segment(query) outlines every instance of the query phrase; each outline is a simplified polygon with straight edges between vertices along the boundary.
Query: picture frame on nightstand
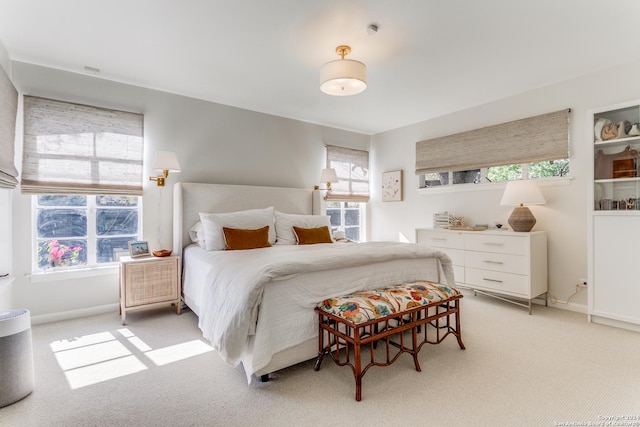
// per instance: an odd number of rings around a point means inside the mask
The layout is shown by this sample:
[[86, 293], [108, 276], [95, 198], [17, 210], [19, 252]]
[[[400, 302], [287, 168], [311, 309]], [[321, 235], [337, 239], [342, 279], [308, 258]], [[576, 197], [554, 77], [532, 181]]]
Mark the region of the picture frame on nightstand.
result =
[[129, 249], [129, 253], [132, 258], [149, 256], [150, 254], [148, 245], [148, 241], [131, 241], [128, 243]]

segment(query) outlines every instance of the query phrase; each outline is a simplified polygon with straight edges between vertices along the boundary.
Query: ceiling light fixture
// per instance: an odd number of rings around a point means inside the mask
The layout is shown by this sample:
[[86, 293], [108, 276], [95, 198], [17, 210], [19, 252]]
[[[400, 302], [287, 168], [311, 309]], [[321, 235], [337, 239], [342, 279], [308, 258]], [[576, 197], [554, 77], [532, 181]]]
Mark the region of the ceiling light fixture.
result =
[[320, 75], [320, 87], [321, 91], [327, 94], [337, 96], [345, 96], [354, 95], [362, 92], [367, 88], [366, 79], [366, 65], [360, 61], [345, 59], [345, 56], [351, 52], [351, 48], [346, 45], [341, 45], [336, 48], [336, 53], [341, 56], [341, 59], [328, 62], [321, 68]]

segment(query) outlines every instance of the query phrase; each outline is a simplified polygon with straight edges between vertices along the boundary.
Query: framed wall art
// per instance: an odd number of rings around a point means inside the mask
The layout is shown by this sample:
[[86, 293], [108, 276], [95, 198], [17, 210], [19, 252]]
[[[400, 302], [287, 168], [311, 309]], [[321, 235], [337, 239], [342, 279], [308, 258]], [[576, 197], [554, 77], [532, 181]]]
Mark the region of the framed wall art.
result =
[[403, 201], [402, 187], [403, 189], [402, 176], [402, 170], [395, 171], [383, 172], [382, 177], [382, 202], [393, 201]]

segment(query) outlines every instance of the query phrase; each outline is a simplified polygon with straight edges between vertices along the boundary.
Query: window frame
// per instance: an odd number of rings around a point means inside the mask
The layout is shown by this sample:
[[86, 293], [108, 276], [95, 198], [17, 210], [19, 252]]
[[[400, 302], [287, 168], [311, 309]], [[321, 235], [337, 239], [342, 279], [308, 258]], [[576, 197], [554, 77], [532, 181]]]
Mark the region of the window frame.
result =
[[[341, 225], [334, 228], [331, 224], [331, 229], [332, 235], [335, 230], [345, 231], [346, 232], [345, 228], [347, 227], [345, 223], [345, 211], [352, 208], [345, 208], [344, 203], [357, 203], [359, 211], [360, 222], [358, 226], [359, 230], [360, 238], [358, 242], [367, 242], [367, 226], [366, 228], [367, 204], [369, 204], [365, 202], [341, 201], [336, 200], [332, 201], [326, 201], [324, 214], [328, 216], [327, 209], [338, 209], [333, 207], [327, 206], [331, 203], [340, 203], [340, 213]], [[355, 226], [347, 226], [350, 228], [355, 228]]]
[[[426, 186], [426, 174], [422, 174], [418, 175], [418, 190], [424, 190], [426, 192], [438, 189], [450, 189], [462, 187], [471, 187], [467, 190], [477, 190], [484, 186], [494, 186], [500, 184], [505, 184], [510, 181], [517, 180], [534, 180], [539, 183], [546, 181], [550, 182], [555, 181], [571, 180], [570, 170], [571, 160], [568, 156], [566, 159], [569, 165], [569, 174], [564, 174], [559, 176], [541, 177], [529, 177], [529, 165], [532, 163], [523, 163], [519, 164], [521, 171], [521, 177], [513, 179], [509, 179], [502, 181], [494, 181], [496, 182], [487, 181], [488, 171], [489, 168], [499, 166], [489, 166], [470, 170], [480, 169], [480, 183], [463, 183], [457, 184], [453, 183], [453, 173], [457, 171], [444, 171], [435, 173], [449, 173], [448, 184], [436, 186]], [[537, 164], [542, 162], [533, 162]], [[566, 160], [564, 159], [556, 159], [559, 160]], [[503, 165], [506, 166], [513, 166], [511, 165]]]
[[[508, 181], [501, 181], [499, 182], [490, 182], [474, 184], [471, 183], [431, 187], [419, 187], [416, 190], [419, 195], [426, 195], [461, 192], [480, 191], [504, 190]], [[568, 186], [575, 177], [566, 175], [561, 177], [532, 178], [540, 187]], [[423, 175], [421, 175], [419, 179], [423, 179]]]
[[[135, 240], [140, 240], [142, 235], [143, 225], [143, 217], [142, 196], [127, 196], [130, 197], [137, 197], [138, 201], [137, 206], [122, 208], [111, 206], [98, 206], [95, 199], [105, 195], [97, 195], [81, 194], [87, 198], [87, 206], [73, 206], [69, 207], [61, 206], [39, 206], [38, 201], [39, 195], [31, 195], [31, 276], [57, 276], [82, 271], [101, 271], [107, 268], [118, 266], [120, 262], [116, 261], [97, 263], [98, 253], [98, 247], [97, 243], [99, 238], [112, 237], [119, 237], [117, 236], [98, 236], [97, 231], [97, 214], [99, 209], [130, 209], [134, 208], [138, 210], [137, 233]], [[41, 240], [52, 240], [38, 237], [38, 209], [86, 209], [87, 215], [87, 233], [86, 237], [71, 237], [68, 239], [86, 239], [87, 255], [87, 263], [73, 266], [57, 267], [47, 269], [39, 267], [38, 256], [38, 245]], [[86, 277], [86, 275], [82, 275], [78, 277]], [[69, 194], [64, 196], [73, 196]], [[64, 240], [67, 238], [63, 238], [59, 240]]]

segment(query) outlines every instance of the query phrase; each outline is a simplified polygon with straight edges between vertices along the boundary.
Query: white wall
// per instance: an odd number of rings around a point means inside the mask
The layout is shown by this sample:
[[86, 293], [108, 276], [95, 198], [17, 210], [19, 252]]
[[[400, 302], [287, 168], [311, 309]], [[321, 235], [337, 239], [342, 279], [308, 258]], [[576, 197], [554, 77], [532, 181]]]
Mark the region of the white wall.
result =
[[[249, 111], [96, 78], [18, 62], [13, 62], [14, 82], [21, 93], [105, 107], [145, 113], [145, 178], [155, 174], [149, 167], [156, 149], [176, 151], [183, 172], [170, 175], [165, 188], [157, 187], [153, 182], [145, 181], [143, 203], [144, 239], [149, 241], [150, 249], [171, 248], [171, 219], [172, 185], [177, 182], [203, 182], [310, 188], [318, 184], [320, 172], [325, 163], [325, 143], [369, 150], [370, 136]], [[28, 276], [31, 271], [31, 199], [14, 190], [14, 268], [17, 278], [13, 286], [13, 305], [31, 309], [33, 317], [117, 303], [118, 299], [117, 275], [53, 281], [33, 281]], [[20, 154], [21, 147], [15, 149]]]
[[[587, 277], [587, 168], [593, 167], [587, 162], [587, 152], [592, 149], [592, 137], [587, 119], [588, 109], [640, 98], [640, 90], [635, 83], [640, 72], [640, 61], [624, 67], [558, 84], [377, 135], [372, 138], [372, 168], [374, 172], [372, 188], [379, 192], [371, 198], [371, 236], [373, 240], [397, 240], [402, 235], [410, 241], [415, 241], [415, 228], [432, 226], [433, 213], [447, 211], [466, 217], [469, 223], [493, 223], [498, 220], [505, 223], [513, 208], [499, 206], [502, 190], [417, 194], [418, 180], [415, 174], [415, 143], [419, 141], [479, 128], [571, 107], [570, 122], [570, 154], [572, 179], [567, 185], [541, 188], [548, 204], [530, 207], [537, 219], [535, 229], [548, 231], [549, 284], [551, 297], [564, 302], [575, 292], [577, 279]], [[381, 203], [379, 193], [381, 172], [402, 169], [405, 174], [404, 186], [405, 202]], [[557, 307], [586, 311], [586, 289], [570, 299], [574, 305]]]

